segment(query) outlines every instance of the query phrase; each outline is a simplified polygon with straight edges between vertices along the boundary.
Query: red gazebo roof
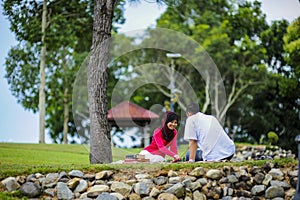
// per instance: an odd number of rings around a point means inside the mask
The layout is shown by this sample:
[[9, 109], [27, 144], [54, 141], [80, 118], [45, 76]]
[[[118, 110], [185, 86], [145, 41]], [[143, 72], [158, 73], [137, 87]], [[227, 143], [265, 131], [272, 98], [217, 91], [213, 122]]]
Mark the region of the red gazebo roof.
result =
[[148, 122], [148, 124], [152, 121], [150, 120], [155, 120], [159, 118], [159, 116], [151, 111], [143, 108], [135, 104], [128, 101], [123, 101], [108, 111], [108, 121], [112, 124], [110, 125], [117, 126], [115, 125], [127, 127], [140, 125], [141, 126], [145, 126]]

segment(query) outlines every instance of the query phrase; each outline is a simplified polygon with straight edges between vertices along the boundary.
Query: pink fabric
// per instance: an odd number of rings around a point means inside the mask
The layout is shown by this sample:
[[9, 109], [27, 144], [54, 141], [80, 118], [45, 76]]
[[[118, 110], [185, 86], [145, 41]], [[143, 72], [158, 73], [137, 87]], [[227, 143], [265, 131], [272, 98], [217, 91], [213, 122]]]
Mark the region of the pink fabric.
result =
[[[170, 142], [169, 143], [163, 139], [161, 128], [157, 128], [154, 132], [151, 144], [144, 148], [144, 150], [146, 150], [152, 154], [159, 155], [163, 157], [165, 157], [165, 155], [170, 155], [168, 156], [174, 157], [177, 153], [178, 155], [177, 146], [177, 131], [175, 128], [174, 133], [175, 134], [173, 140]], [[170, 150], [167, 148], [170, 147]]]

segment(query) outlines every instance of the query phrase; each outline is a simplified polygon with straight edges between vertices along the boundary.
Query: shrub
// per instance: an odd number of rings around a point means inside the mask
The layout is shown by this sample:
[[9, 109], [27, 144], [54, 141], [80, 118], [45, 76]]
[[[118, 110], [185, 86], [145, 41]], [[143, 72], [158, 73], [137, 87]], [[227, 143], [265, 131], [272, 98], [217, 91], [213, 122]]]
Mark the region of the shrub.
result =
[[279, 138], [278, 136], [275, 132], [271, 131], [269, 132], [268, 132], [267, 136], [268, 134], [268, 140], [270, 144], [276, 144], [278, 142]]

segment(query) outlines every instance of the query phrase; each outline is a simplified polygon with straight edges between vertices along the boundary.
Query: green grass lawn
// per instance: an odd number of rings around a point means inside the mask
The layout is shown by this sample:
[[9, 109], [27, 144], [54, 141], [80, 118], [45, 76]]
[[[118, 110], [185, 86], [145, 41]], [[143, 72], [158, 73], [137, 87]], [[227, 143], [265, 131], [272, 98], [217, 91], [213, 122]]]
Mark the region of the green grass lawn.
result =
[[[0, 180], [1, 180], [9, 176], [26, 175], [39, 172], [45, 174], [51, 172], [70, 171], [74, 169], [82, 170], [86, 172], [97, 172], [106, 169], [114, 169], [118, 170], [126, 168], [134, 168], [150, 170], [155, 168], [162, 169], [171, 169], [175, 170], [180, 169], [194, 168], [195, 166], [212, 167], [218, 167], [226, 165], [240, 166], [243, 165], [262, 165], [267, 161], [250, 161], [239, 163], [232, 162], [228, 163], [203, 163], [189, 164], [185, 163], [167, 164], [152, 164], [151, 167], [147, 164], [128, 164], [124, 165], [108, 164], [89, 165], [89, 147], [86, 145], [79, 145], [71, 144], [67, 145], [59, 144], [34, 144], [4, 143], [0, 143]], [[116, 148], [112, 148], [113, 156], [113, 161], [124, 160], [126, 154], [136, 154], [140, 152], [141, 148], [128, 149]], [[187, 145], [181, 145], [179, 149], [179, 155], [183, 158], [187, 149]], [[285, 165], [288, 163], [297, 164], [295, 160], [286, 161], [285, 159], [283, 159], [274, 162]]]
[[[10, 176], [40, 172], [48, 172], [62, 170], [83, 169], [91, 170], [99, 168], [111, 168], [111, 165], [89, 165], [89, 146], [85, 145], [80, 145], [70, 144], [66, 145], [60, 144], [35, 144], [13, 143], [0, 143], [0, 179]], [[126, 149], [120, 148], [112, 148], [113, 157], [113, 161], [124, 160], [126, 154], [138, 154], [141, 150], [141, 148]], [[187, 150], [187, 146], [182, 146], [180, 153], [180, 155], [184, 155], [186, 150]]]

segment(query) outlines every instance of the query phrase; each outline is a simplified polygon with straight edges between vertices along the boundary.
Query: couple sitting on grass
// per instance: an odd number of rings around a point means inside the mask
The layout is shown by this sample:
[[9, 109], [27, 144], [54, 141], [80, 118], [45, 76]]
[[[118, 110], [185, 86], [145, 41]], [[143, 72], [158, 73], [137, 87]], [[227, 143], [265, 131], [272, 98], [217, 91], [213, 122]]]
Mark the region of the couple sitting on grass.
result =
[[[187, 117], [184, 133], [184, 139], [189, 141], [189, 150], [186, 154], [186, 162], [209, 161], [213, 161], [230, 160], [233, 156], [235, 152], [235, 146], [216, 118], [211, 115], [206, 115], [200, 112], [199, 111], [199, 104], [193, 103], [189, 105], [188, 104], [186, 113]], [[173, 158], [173, 162], [177, 162], [181, 160], [180, 156], [178, 155], [177, 144], [177, 132], [176, 128], [178, 123], [178, 115], [173, 112], [167, 112], [164, 118], [162, 127], [155, 129], [153, 135], [151, 144], [143, 149], [139, 154], [145, 156], [145, 158], [150, 160], [150, 163], [163, 162], [165, 161], [165, 156], [167, 155]]]

